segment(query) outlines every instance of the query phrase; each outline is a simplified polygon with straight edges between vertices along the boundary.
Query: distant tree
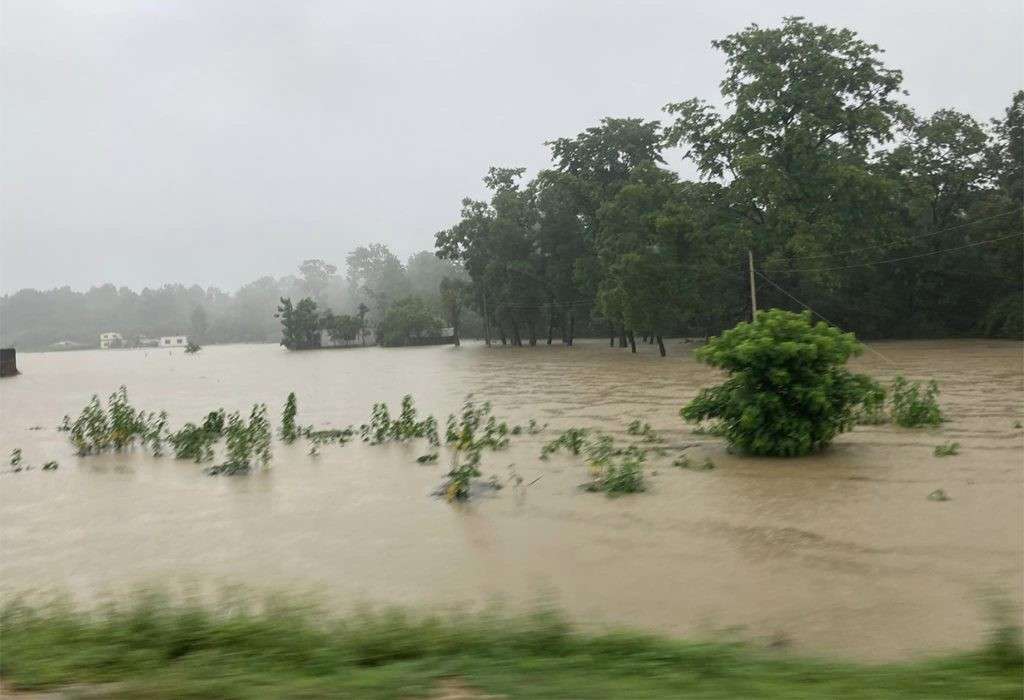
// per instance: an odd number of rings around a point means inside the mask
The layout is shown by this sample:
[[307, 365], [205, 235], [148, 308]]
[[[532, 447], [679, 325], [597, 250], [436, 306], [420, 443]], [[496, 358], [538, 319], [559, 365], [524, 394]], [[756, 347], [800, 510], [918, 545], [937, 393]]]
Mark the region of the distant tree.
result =
[[421, 299], [417, 297], [407, 297], [389, 304], [381, 323], [379, 332], [383, 345], [392, 346], [406, 345], [417, 338], [440, 333], [441, 324], [427, 304]]
[[441, 280], [439, 287], [441, 302], [447, 321], [452, 326], [454, 337], [454, 343], [456, 347], [460, 346], [460, 321], [464, 304], [469, 291], [469, 286], [465, 281], [446, 277]]
[[303, 298], [294, 306], [289, 298], [281, 298], [275, 317], [280, 319], [282, 327], [282, 337], [281, 344], [292, 350], [308, 349], [320, 347], [321, 343], [321, 323], [316, 304], [311, 298]]
[[372, 244], [355, 248], [346, 258], [348, 284], [354, 299], [361, 303], [366, 303], [375, 317], [379, 319], [388, 305], [395, 300], [408, 296], [411, 290], [405, 269], [398, 258], [384, 244]]
[[328, 309], [321, 318], [321, 328], [327, 332], [332, 342], [337, 343], [354, 340], [358, 337], [361, 329], [361, 322], [359, 318], [344, 314], [335, 315]]
[[337, 267], [320, 259], [307, 259], [300, 264], [299, 269], [303, 279], [303, 285], [307, 293], [318, 300], [337, 271]]
[[661, 355], [665, 355], [663, 335], [676, 325], [688, 308], [683, 262], [687, 257], [692, 216], [682, 199], [682, 192], [675, 175], [650, 163], [637, 166], [628, 182], [599, 209], [597, 250], [602, 269], [597, 304], [606, 318], [617, 319], [628, 330], [632, 349], [636, 353], [635, 334], [641, 332], [655, 336]]
[[209, 327], [208, 317], [204, 306], [197, 305], [193, 307], [190, 319], [191, 321], [191, 334], [194, 339], [199, 340], [205, 340]]

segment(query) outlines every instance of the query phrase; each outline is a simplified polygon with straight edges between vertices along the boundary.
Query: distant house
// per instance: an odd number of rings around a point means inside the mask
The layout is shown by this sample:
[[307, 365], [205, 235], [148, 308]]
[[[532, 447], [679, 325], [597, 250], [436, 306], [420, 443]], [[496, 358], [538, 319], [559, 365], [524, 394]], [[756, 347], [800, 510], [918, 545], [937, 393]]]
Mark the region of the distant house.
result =
[[100, 334], [100, 348], [103, 349], [119, 348], [124, 346], [124, 340], [122, 334], [115, 332], [106, 332]]
[[187, 336], [164, 336], [159, 339], [159, 347], [186, 347], [188, 343]]
[[160, 344], [160, 338], [151, 338], [143, 336], [140, 336], [138, 340], [138, 345], [141, 347], [158, 347]]

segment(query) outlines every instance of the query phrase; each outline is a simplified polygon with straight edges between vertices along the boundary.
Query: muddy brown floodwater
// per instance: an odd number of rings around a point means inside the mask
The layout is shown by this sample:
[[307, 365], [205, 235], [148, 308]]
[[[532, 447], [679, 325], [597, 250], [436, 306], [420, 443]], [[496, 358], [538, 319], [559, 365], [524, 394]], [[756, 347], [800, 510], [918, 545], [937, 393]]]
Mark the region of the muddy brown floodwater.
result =
[[[884, 381], [899, 371], [912, 378], [937, 378], [949, 422], [936, 431], [862, 426], [820, 455], [797, 459], [755, 459], [729, 455], [720, 439], [696, 434], [678, 418], [678, 407], [719, 376], [693, 359], [691, 345], [673, 341], [664, 360], [649, 346], [636, 356], [595, 341], [572, 348], [374, 348], [291, 353], [272, 345], [210, 346], [194, 357], [173, 350], [95, 351], [22, 355], [22, 376], [0, 382], [0, 448], [22, 448], [29, 464], [58, 458], [61, 469], [0, 475], [0, 575], [5, 592], [64, 587], [83, 597], [135, 585], [179, 580], [321, 591], [331, 603], [345, 609], [358, 602], [437, 606], [502, 600], [512, 606], [551, 599], [581, 621], [698, 636], [729, 630], [746, 640], [784, 640], [800, 651], [865, 659], [896, 659], [976, 645], [988, 629], [986, 601], [991, 595], [1021, 605], [1024, 547], [1022, 478], [1022, 345], [1009, 341], [886, 342], [875, 345], [894, 365], [868, 353], [852, 364]], [[485, 453], [483, 474], [506, 478], [510, 463], [531, 486], [517, 497], [509, 487], [492, 497], [456, 507], [429, 496], [447, 467], [417, 465], [420, 446], [326, 446], [318, 459], [307, 456], [305, 446], [275, 444], [272, 470], [247, 477], [207, 477], [192, 463], [134, 453], [78, 458], [56, 427], [64, 413], [76, 414], [94, 393], [107, 394], [125, 383], [134, 406], [169, 411], [172, 428], [218, 407], [245, 410], [254, 402], [268, 402], [275, 425], [287, 391], [298, 392], [301, 423], [338, 426], [365, 422], [373, 402], [413, 394], [420, 409], [442, 417], [456, 410], [467, 392], [492, 402], [497, 415], [519, 423], [533, 417], [550, 425], [542, 435], [517, 437], [508, 451]], [[578, 490], [587, 473], [582, 460], [565, 456], [539, 461], [540, 445], [565, 426], [595, 426], [625, 437], [625, 425], [642, 416], [672, 444], [701, 443], [688, 451], [696, 461], [708, 455], [718, 467], [707, 473], [672, 468], [677, 451], [648, 464], [648, 492], [615, 499]], [[960, 455], [936, 459], [933, 447], [948, 440], [961, 443]], [[952, 498], [944, 503], [926, 500], [939, 487]]]

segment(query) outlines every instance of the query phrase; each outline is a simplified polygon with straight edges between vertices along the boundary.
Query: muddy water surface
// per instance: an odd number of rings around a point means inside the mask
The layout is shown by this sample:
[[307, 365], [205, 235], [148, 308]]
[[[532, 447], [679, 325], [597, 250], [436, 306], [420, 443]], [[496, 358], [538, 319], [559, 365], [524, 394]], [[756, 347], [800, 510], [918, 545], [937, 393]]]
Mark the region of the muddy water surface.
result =
[[[785, 641], [800, 650], [869, 659], [890, 659], [973, 646], [987, 631], [985, 599], [991, 590], [1020, 605], [1024, 564], [1022, 446], [1022, 346], [1008, 341], [885, 342], [875, 346], [892, 364], [870, 353], [854, 362], [857, 369], [887, 380], [898, 370], [913, 378], [936, 377], [950, 421], [938, 430], [905, 430], [889, 426], [860, 427], [821, 455], [795, 460], [751, 459], [728, 455], [719, 439], [696, 434], [678, 419], [678, 407], [719, 376], [693, 360], [692, 346], [673, 342], [665, 359], [646, 346], [637, 357], [594, 341], [577, 347], [357, 349], [294, 353], [269, 345], [210, 346], [195, 356], [156, 350], [27, 354], [18, 358], [23, 375], [0, 383], [0, 449], [22, 448], [29, 464], [58, 458], [61, 470], [0, 475], [0, 583], [5, 591], [57, 586], [86, 597], [113, 588], [171, 579], [321, 590], [339, 608], [361, 601], [417, 605], [482, 604], [499, 598], [512, 604], [550, 597], [583, 622], [622, 624], [673, 634], [701, 635], [727, 629], [747, 639]], [[254, 401], [270, 404], [274, 422], [287, 391], [298, 392], [301, 423], [337, 427], [365, 421], [373, 402], [414, 394], [420, 409], [442, 417], [457, 409], [466, 393], [491, 400], [498, 415], [520, 423], [532, 417], [551, 425], [542, 435], [517, 437], [508, 451], [485, 454], [484, 476], [508, 477], [510, 464], [531, 486], [517, 496], [510, 488], [466, 506], [453, 506], [428, 496], [447, 468], [416, 465], [421, 446], [328, 446], [314, 460], [304, 446], [275, 444], [273, 469], [250, 477], [210, 478], [192, 463], [134, 453], [77, 459], [56, 426], [65, 413], [76, 414], [93, 393], [106, 394], [125, 383], [135, 406], [168, 411], [173, 428], [218, 406], [246, 411]], [[707, 473], [672, 468], [677, 449], [649, 464], [648, 493], [615, 499], [579, 491], [586, 466], [569, 456], [538, 461], [539, 446], [560, 428], [589, 425], [625, 436], [625, 423], [641, 415], [673, 446], [686, 446], [695, 462], [709, 455], [718, 468]], [[961, 442], [961, 455], [936, 459], [933, 446], [946, 441]], [[939, 503], [925, 497], [939, 487], [953, 499]]]

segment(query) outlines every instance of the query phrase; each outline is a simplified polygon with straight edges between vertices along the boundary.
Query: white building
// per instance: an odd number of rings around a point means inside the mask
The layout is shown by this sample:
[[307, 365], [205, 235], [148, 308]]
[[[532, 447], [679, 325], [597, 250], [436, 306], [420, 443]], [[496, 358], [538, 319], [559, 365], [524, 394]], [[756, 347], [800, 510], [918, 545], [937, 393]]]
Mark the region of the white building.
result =
[[159, 347], [186, 347], [188, 343], [187, 336], [162, 336], [159, 341]]
[[100, 334], [100, 349], [106, 349], [124, 347], [124, 340], [121, 334], [114, 332], [106, 332]]

